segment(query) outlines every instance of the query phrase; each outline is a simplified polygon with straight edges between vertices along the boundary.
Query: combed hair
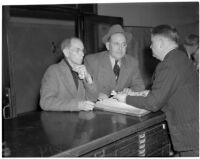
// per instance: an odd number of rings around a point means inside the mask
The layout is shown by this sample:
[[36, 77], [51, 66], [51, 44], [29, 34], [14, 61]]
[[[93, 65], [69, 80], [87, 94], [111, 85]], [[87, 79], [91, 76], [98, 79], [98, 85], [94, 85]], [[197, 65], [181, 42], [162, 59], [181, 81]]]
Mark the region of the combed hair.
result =
[[194, 34], [192, 34], [188, 35], [185, 39], [184, 44], [192, 46], [197, 45], [199, 45], [199, 36]]
[[171, 25], [160, 25], [155, 27], [151, 30], [151, 34], [154, 35], [152, 36], [159, 35], [163, 36], [177, 43], [179, 42], [179, 37], [178, 32], [175, 27], [169, 26]]
[[68, 39], [64, 39], [61, 44], [61, 48], [62, 52], [67, 46], [69, 48], [71, 45], [71, 38], [66, 38]]
[[61, 50], [63, 51], [66, 47], [69, 48], [70, 48], [71, 44], [71, 41], [74, 39], [81, 40], [79, 38], [75, 37], [70, 37], [72, 38], [67, 38], [62, 41], [61, 46]]

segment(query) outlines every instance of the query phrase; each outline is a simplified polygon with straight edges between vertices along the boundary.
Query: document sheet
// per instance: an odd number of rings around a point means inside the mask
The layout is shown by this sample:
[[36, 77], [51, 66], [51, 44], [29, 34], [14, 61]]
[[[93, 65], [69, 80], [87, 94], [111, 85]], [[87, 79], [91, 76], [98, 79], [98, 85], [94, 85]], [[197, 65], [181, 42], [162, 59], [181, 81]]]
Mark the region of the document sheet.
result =
[[116, 99], [112, 98], [109, 98], [96, 102], [95, 107], [96, 108], [107, 111], [119, 113], [130, 115], [137, 116], [143, 116], [151, 112], [149, 111], [144, 109], [140, 109], [128, 104], [120, 102]]

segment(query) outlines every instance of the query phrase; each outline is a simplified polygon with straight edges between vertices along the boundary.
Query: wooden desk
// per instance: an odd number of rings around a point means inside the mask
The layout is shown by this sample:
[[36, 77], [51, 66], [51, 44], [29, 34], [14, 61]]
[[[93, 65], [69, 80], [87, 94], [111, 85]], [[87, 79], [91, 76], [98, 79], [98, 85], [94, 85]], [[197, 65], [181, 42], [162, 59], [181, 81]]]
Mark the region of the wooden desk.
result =
[[86, 112], [80, 111], [82, 112], [36, 112], [32, 113], [12, 119], [4, 120], [3, 123], [3, 138], [11, 152], [10, 156], [15, 157], [37, 157], [41, 156], [45, 157], [52, 156], [169, 156], [170, 144], [168, 136], [167, 126], [165, 122], [165, 115], [161, 112], [151, 113], [141, 118], [130, 116], [114, 113], [100, 111]]

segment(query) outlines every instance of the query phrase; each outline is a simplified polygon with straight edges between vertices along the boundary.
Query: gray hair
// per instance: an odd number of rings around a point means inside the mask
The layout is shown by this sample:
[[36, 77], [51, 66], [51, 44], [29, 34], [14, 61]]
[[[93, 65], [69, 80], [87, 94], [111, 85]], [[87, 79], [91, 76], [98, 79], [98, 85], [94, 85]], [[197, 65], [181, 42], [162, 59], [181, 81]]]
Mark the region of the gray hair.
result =
[[77, 40], [81, 40], [79, 38], [75, 37], [70, 37], [72, 38], [67, 38], [62, 41], [61, 45], [61, 49], [62, 51], [66, 48], [70, 48], [71, 46], [71, 41], [76, 39]]

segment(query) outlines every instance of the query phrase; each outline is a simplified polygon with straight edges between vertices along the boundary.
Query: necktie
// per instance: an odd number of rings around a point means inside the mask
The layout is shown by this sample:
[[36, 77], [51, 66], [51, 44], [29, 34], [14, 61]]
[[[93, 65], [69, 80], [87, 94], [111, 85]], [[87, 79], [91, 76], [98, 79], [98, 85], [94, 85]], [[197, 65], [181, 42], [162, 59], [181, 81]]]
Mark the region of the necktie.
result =
[[116, 79], [118, 79], [120, 71], [120, 68], [118, 64], [117, 65], [118, 61], [116, 59], [115, 64], [113, 68], [114, 73], [116, 77]]
[[77, 90], [78, 88], [78, 84], [79, 86], [78, 79], [79, 79], [78, 74], [77, 72], [73, 71], [71, 66], [65, 58], [64, 59], [65, 63], [67, 64], [71, 71], [73, 79], [75, 83]]

